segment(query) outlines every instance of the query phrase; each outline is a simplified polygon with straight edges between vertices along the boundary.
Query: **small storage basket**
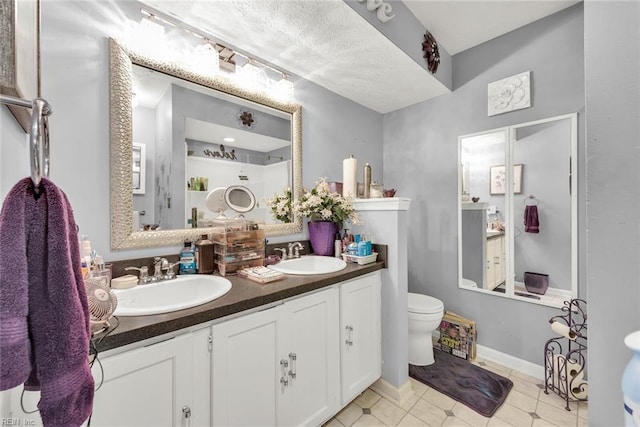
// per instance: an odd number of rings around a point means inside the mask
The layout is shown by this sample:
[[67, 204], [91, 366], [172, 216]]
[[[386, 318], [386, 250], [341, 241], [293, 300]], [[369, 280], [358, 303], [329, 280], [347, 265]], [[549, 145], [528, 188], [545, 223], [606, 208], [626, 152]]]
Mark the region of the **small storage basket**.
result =
[[525, 287], [528, 292], [541, 295], [545, 294], [549, 284], [549, 275], [547, 274], [531, 272], [524, 272], [524, 279]]

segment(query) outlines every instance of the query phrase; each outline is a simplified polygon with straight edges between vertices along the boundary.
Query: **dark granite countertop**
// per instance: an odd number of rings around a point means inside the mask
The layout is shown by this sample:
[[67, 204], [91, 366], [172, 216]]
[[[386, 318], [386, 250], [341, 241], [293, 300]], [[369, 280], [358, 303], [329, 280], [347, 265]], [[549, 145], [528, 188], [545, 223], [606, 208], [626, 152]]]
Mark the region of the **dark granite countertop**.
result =
[[209, 303], [187, 309], [164, 314], [140, 316], [118, 316], [119, 325], [112, 331], [95, 337], [94, 342], [98, 351], [105, 351], [207, 322], [325, 287], [381, 269], [385, 266], [383, 260], [378, 262], [362, 266], [347, 262], [347, 267], [339, 272], [319, 275], [304, 276], [286, 275], [285, 279], [265, 284], [261, 284], [235, 276], [226, 276], [232, 282], [232, 288], [227, 294]]

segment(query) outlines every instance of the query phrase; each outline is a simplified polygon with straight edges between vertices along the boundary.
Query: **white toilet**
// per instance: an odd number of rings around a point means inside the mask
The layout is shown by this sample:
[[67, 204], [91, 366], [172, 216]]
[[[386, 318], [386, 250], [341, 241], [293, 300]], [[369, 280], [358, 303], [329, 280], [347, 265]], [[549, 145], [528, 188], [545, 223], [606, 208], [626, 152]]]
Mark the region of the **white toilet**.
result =
[[408, 356], [410, 364], [422, 366], [433, 364], [434, 360], [432, 341], [432, 332], [438, 328], [443, 317], [444, 311], [444, 304], [436, 298], [420, 294], [412, 293], [408, 293], [408, 324], [409, 328], [408, 339], [409, 343]]

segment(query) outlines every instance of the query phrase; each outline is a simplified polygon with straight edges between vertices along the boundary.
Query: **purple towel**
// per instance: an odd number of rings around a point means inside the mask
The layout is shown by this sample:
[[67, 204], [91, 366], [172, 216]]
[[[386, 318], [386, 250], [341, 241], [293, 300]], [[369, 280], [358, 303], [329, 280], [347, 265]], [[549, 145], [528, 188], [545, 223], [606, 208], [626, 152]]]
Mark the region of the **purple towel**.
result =
[[44, 426], [79, 426], [91, 415], [94, 391], [94, 382], [87, 360], [90, 336], [88, 303], [81, 271], [76, 227], [71, 208], [65, 194], [46, 178], [42, 178], [40, 198], [34, 198], [30, 177], [17, 183], [5, 199], [0, 217], [0, 334], [1, 369], [0, 390], [8, 389], [25, 382], [25, 390], [40, 390], [41, 398], [38, 406]]
[[529, 205], [525, 207], [524, 214], [524, 218], [525, 232], [534, 233], [539, 233], [539, 223], [537, 205]]

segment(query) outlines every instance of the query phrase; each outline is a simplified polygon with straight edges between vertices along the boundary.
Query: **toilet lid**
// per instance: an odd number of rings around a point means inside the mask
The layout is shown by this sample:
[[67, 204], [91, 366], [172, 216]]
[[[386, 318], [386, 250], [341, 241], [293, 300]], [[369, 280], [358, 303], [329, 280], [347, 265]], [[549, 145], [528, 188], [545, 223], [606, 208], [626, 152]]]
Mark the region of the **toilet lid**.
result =
[[432, 314], [441, 313], [444, 309], [444, 304], [439, 300], [433, 297], [425, 295], [413, 293], [408, 293], [408, 311], [413, 313]]

